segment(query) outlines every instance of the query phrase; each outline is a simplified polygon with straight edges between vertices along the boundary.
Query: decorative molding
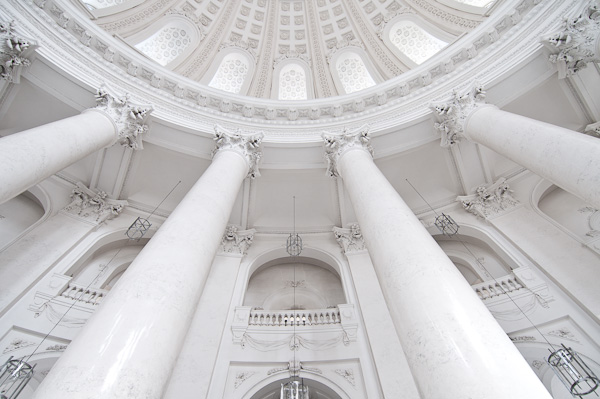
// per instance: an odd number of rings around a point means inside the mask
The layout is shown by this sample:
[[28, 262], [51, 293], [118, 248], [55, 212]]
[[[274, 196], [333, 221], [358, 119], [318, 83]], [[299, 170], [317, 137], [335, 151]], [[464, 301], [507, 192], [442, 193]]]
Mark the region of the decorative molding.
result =
[[335, 373], [341, 376], [347, 380], [352, 386], [356, 386], [353, 369], [334, 369]]
[[537, 341], [536, 337], [532, 336], [517, 336], [515, 337], [509, 337], [512, 342], [516, 343], [529, 342], [533, 342]]
[[23, 348], [32, 346], [36, 345], [36, 343], [20, 338], [14, 338], [10, 343], [3, 351], [2, 354], [6, 354]]
[[341, 343], [346, 346], [350, 345], [350, 340], [346, 332], [344, 331], [331, 338], [318, 340], [306, 338], [298, 334], [289, 336], [283, 339], [277, 340], [264, 340], [253, 337], [250, 333], [247, 332], [243, 334], [240, 343], [243, 350], [247, 345], [262, 352], [275, 351], [288, 347], [292, 351], [298, 351], [301, 346], [306, 349], [316, 351], [320, 351], [334, 348]]
[[382, 16], [373, 21], [377, 28], [376, 32], [378, 37], [384, 41], [383, 34], [385, 29], [387, 25], [390, 21], [394, 19], [398, 16], [402, 14], [411, 14], [415, 15], [417, 13], [409, 7], [405, 7], [401, 7], [388, 13], [384, 16]]
[[145, 123], [147, 118], [152, 111], [152, 107], [148, 105], [140, 105], [130, 102], [128, 94], [118, 96], [110, 91], [107, 87], [103, 85], [98, 90], [96, 95], [97, 109], [102, 111], [109, 115], [116, 125], [118, 130], [118, 142], [123, 146], [137, 150], [142, 149], [142, 135], [148, 131], [148, 127]]
[[464, 125], [468, 116], [476, 109], [485, 103], [485, 91], [481, 84], [475, 82], [471, 89], [460, 96], [455, 90], [450, 101], [443, 103], [433, 104], [430, 106], [439, 121], [434, 124], [435, 129], [439, 131], [441, 135], [441, 146], [445, 148], [449, 147], [457, 143], [464, 135]]
[[236, 389], [245, 381], [257, 373], [253, 371], [246, 371], [244, 372], [238, 372], [235, 379], [234, 384], [234, 389]]
[[350, 228], [345, 228], [333, 227], [333, 231], [336, 239], [338, 243], [342, 248], [345, 254], [347, 255], [354, 252], [364, 251], [366, 249], [364, 241], [360, 228], [358, 224], [355, 223], [350, 225]]
[[252, 243], [253, 237], [256, 231], [255, 229], [245, 230], [238, 230], [238, 227], [234, 225], [228, 225], [223, 235], [219, 249], [219, 253], [245, 255], [247, 250]]
[[600, 137], [600, 122], [595, 122], [597, 123], [590, 124], [585, 127], [585, 133], [592, 136]]
[[586, 236], [591, 237], [596, 237], [600, 236], [600, 210], [592, 207], [585, 207], [578, 209], [578, 213], [585, 213], [589, 212], [590, 214], [588, 217], [588, 225], [590, 229], [586, 234]]
[[54, 351], [61, 352], [65, 351], [68, 345], [64, 344], [65, 345], [56, 344], [46, 347], [47, 352], [48, 351]]
[[329, 49], [328, 53], [326, 55], [327, 64], [331, 64], [331, 60], [336, 53], [341, 50], [348, 47], [355, 47], [360, 48], [364, 50], [365, 48], [364, 44], [360, 41], [354, 38], [353, 39], [345, 38], [337, 43], [333, 47]]
[[337, 162], [343, 153], [352, 148], [360, 148], [366, 150], [373, 156], [374, 154], [372, 146], [370, 145], [369, 126], [365, 125], [353, 131], [350, 131], [345, 127], [342, 134], [336, 135], [325, 132], [321, 133], [325, 144], [325, 156], [327, 163], [327, 174], [332, 177], [338, 177]]
[[128, 204], [127, 200], [114, 200], [107, 197], [107, 193], [101, 190], [92, 190], [88, 188], [82, 183], [78, 182], [76, 186], [72, 191], [71, 197], [72, 201], [61, 212], [79, 217], [91, 222], [98, 224], [117, 217]]
[[540, 370], [542, 366], [546, 365], [547, 364], [545, 361], [537, 360], [538, 359], [531, 361], [531, 366], [537, 370]]
[[521, 203], [512, 196], [512, 191], [505, 178], [501, 178], [497, 181], [488, 187], [484, 185], [478, 186], [475, 190], [475, 194], [464, 196], [458, 196], [457, 199], [462, 205], [465, 210], [477, 216], [488, 220], [501, 215], [519, 206]]
[[550, 331], [546, 333], [548, 335], [558, 337], [558, 338], [570, 341], [577, 343], [581, 343], [569, 329], [565, 327], [562, 327], [555, 330]]
[[239, 38], [236, 40], [228, 40], [220, 44], [219, 51], [223, 49], [232, 47], [241, 49], [246, 51], [251, 54], [255, 60], [259, 57], [256, 51], [256, 48], [252, 47], [250, 43]]
[[289, 371], [291, 377], [298, 377], [301, 371], [305, 371], [318, 374], [322, 374], [322, 370], [318, 368], [307, 367], [301, 362], [295, 360], [293, 361], [289, 361], [286, 367], [274, 368], [267, 371], [267, 375], [271, 375], [282, 372]]
[[231, 150], [236, 151], [244, 156], [248, 162], [249, 170], [247, 177], [253, 179], [260, 175], [258, 168], [258, 164], [261, 158], [262, 153], [260, 149], [260, 145], [264, 136], [262, 132], [252, 135], [243, 135], [239, 129], [235, 132], [229, 131], [219, 125], [214, 125], [216, 147], [212, 153], [213, 158], [219, 151], [226, 150]]
[[311, 59], [310, 61], [310, 57], [306, 54], [301, 53], [297, 51], [291, 50], [289, 50], [284, 53], [281, 54], [273, 60], [273, 68], [274, 68], [280, 63], [283, 61], [290, 59], [298, 59], [303, 61], [310, 65]]
[[560, 79], [575, 75], [578, 71], [587, 67], [588, 63], [596, 63], [600, 62], [599, 46], [600, 34], [600, 1], [596, 0], [592, 0], [587, 5], [584, 11], [576, 17], [566, 19], [562, 30], [545, 36], [541, 41], [552, 53], [549, 57], [549, 61], [557, 65], [558, 73]]
[[17, 84], [20, 82], [20, 76], [23, 69], [31, 64], [31, 60], [27, 58], [34, 50], [37, 46], [34, 41], [23, 37], [16, 33], [14, 27], [14, 20], [7, 22], [0, 22], [0, 79]]

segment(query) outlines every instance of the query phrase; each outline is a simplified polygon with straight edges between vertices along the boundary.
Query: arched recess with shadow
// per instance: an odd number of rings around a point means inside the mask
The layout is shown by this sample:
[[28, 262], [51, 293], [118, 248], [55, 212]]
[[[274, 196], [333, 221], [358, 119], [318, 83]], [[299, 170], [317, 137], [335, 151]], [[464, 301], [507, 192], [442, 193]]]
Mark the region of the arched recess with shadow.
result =
[[324, 309], [349, 302], [341, 271], [341, 266], [335, 258], [323, 251], [309, 248], [305, 248], [301, 256], [291, 257], [282, 249], [267, 252], [260, 255], [251, 263], [248, 273], [243, 305], [268, 310], [317, 309]]

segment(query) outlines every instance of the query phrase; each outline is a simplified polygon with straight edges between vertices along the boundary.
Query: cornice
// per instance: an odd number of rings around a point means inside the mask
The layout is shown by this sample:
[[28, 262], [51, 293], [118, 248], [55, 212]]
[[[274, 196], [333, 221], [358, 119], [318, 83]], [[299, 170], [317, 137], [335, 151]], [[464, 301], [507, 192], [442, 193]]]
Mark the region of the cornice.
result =
[[369, 124], [374, 138], [379, 132], [422, 117], [431, 112], [427, 107], [429, 103], [443, 99], [451, 92], [476, 79], [485, 85], [497, 78], [502, 71], [509, 70], [542, 46], [537, 39], [544, 33], [559, 26], [564, 15], [570, 13], [579, 2], [575, 0], [519, 0], [507, 1], [490, 17], [467, 35], [419, 67], [369, 89], [348, 95], [305, 101], [285, 102], [235, 95], [210, 88], [176, 74], [152, 62], [108, 34], [80, 13], [79, 9], [66, 0], [36, 0], [32, 3], [24, 3], [18, 0], [8, 0], [1, 11], [17, 22], [19, 29], [38, 39], [40, 46], [37, 52], [67, 74], [93, 87], [105, 82], [119, 90], [131, 93], [132, 98], [155, 105], [154, 116], [172, 123], [210, 133], [215, 124], [220, 124], [226, 128], [240, 128], [242, 133], [251, 133], [257, 130], [265, 131], [265, 142], [312, 142], [320, 140], [319, 133], [322, 129], [334, 132]]

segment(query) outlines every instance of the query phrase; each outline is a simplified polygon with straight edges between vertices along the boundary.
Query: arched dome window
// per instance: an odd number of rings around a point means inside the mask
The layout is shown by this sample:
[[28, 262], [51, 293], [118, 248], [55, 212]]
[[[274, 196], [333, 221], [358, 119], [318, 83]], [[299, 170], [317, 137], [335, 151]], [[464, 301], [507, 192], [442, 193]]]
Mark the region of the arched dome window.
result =
[[340, 81], [346, 93], [351, 93], [368, 88], [376, 84], [368, 69], [360, 55], [352, 51], [346, 51], [337, 58], [335, 66]]
[[289, 63], [282, 67], [279, 73], [278, 98], [280, 100], [305, 100], [308, 98], [307, 93], [307, 78], [304, 69], [301, 65], [294, 63]]
[[494, 0], [454, 0], [454, 1], [465, 4], [474, 6], [479, 7], [489, 8], [496, 1]]
[[232, 93], [239, 94], [244, 84], [250, 68], [250, 63], [247, 57], [243, 53], [233, 52], [226, 55], [222, 60], [216, 72], [208, 85], [215, 88]]
[[171, 21], [159, 30], [144, 40], [136, 44], [135, 47], [144, 54], [158, 63], [165, 66], [184, 53], [187, 48], [192, 44], [192, 35], [189, 29], [184, 24], [179, 21]]
[[439, 51], [449, 43], [442, 40], [428, 32], [415, 22], [410, 20], [400, 20], [392, 26], [389, 32], [389, 40], [398, 50], [416, 64], [421, 64]]

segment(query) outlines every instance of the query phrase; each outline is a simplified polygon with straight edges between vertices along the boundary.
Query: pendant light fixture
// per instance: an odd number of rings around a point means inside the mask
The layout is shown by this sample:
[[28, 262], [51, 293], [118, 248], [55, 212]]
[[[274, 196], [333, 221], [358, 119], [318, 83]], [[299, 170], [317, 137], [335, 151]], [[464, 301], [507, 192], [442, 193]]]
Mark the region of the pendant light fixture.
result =
[[[310, 399], [309, 388], [304, 383], [303, 379], [299, 378], [298, 374], [299, 370], [290, 368], [291, 377], [289, 381], [281, 384], [280, 395], [280, 399]], [[289, 235], [286, 245], [286, 250], [291, 257], [299, 256], [302, 250], [302, 238], [296, 233], [295, 226], [295, 195], [293, 198], [293, 233]], [[296, 325], [300, 323], [300, 318], [296, 314], [297, 307], [296, 302], [296, 261], [293, 264], [293, 283], [291, 284], [293, 289], [293, 304], [292, 308], [293, 314], [292, 318], [293, 334], [293, 342], [296, 343]], [[295, 344], [293, 347], [293, 364], [296, 365], [296, 351], [298, 348]]]

